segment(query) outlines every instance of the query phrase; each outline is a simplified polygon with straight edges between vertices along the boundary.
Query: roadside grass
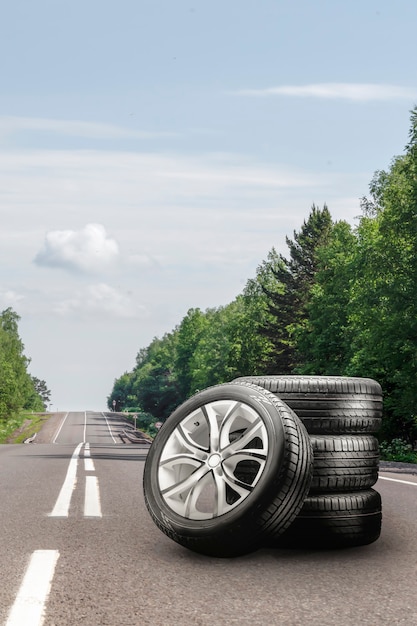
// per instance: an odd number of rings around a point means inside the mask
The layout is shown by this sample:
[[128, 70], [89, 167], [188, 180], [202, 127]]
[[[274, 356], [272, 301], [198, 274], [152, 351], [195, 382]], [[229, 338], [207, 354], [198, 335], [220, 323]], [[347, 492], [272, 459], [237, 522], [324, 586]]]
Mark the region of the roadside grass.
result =
[[417, 453], [409, 443], [400, 438], [396, 438], [389, 442], [385, 441], [380, 443], [380, 459], [386, 461], [393, 461], [407, 463], [413, 463], [417, 464]]
[[0, 421], [0, 444], [11, 443], [22, 443], [27, 439], [31, 437], [40, 430], [46, 419], [49, 419], [49, 414], [41, 413], [32, 413], [25, 412], [6, 421]]
[[[124, 417], [132, 426], [136, 426], [137, 430], [139, 430], [153, 440], [159, 430], [154, 426], [159, 420], [150, 414], [140, 411], [136, 411], [132, 409], [126, 409], [124, 412]], [[136, 415], [136, 419], [135, 421], [134, 415]]]

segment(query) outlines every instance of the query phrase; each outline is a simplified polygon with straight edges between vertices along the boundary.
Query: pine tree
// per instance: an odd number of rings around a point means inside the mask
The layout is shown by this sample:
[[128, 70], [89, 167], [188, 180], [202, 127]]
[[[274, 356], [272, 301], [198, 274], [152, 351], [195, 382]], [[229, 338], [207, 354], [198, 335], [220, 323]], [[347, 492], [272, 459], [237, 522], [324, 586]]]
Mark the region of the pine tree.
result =
[[309, 217], [303, 224], [299, 232], [294, 231], [294, 239], [285, 238], [289, 251], [289, 260], [280, 254], [278, 267], [273, 271], [276, 281], [275, 288], [263, 287], [268, 299], [268, 307], [270, 318], [263, 326], [262, 331], [269, 339], [274, 348], [271, 354], [269, 362], [266, 367], [267, 373], [288, 374], [292, 373], [299, 363], [299, 358], [297, 354], [294, 332], [307, 316], [306, 309], [318, 267], [318, 249], [327, 243], [333, 224], [330, 213], [325, 204], [322, 210], [313, 205]]

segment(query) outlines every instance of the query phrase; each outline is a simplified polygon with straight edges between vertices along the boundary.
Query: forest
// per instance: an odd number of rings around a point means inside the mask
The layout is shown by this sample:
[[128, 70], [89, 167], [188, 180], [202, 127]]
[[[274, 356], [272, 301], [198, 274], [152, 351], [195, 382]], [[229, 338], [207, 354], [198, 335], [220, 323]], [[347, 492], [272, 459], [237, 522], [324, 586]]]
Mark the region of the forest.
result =
[[376, 171], [370, 183], [368, 196], [361, 199], [361, 214], [355, 227], [344, 221], [334, 221], [327, 206], [312, 206], [300, 229], [286, 238], [288, 252], [285, 256], [272, 249], [258, 267], [255, 277], [248, 279], [242, 293], [230, 304], [204, 310], [191, 308], [175, 328], [138, 351], [134, 368], [116, 379], [107, 401], [110, 409], [116, 402], [116, 409], [141, 411], [161, 421], [165, 420], [174, 408], [198, 390], [245, 375], [275, 374], [336, 375], [376, 378], [384, 392], [384, 410], [381, 440], [388, 442], [400, 439], [412, 445], [417, 438], [417, 106], [411, 111], [409, 137], [403, 153], [392, 160], [388, 171]]
[[28, 371], [30, 360], [24, 353], [24, 345], [19, 335], [18, 325], [20, 318], [10, 307], [0, 313], [0, 426], [15, 419], [21, 411], [45, 411], [50, 399], [50, 392], [47, 388], [45, 381], [39, 379], [31, 375]]

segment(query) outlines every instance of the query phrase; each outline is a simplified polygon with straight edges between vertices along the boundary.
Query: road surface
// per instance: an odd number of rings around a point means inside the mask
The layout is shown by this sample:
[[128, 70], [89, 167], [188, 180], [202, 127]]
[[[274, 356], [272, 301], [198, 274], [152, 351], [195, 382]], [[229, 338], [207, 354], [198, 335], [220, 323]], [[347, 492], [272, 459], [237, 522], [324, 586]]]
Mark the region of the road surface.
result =
[[265, 549], [237, 559], [213, 559], [196, 554], [176, 544], [158, 530], [145, 509], [141, 484], [147, 446], [122, 444], [119, 435], [124, 425], [115, 414], [88, 413], [61, 414], [49, 442], [0, 446], [0, 516], [1, 540], [0, 563], [0, 624], [11, 626], [35, 626], [43, 621], [46, 626], [143, 626], [205, 626], [240, 625], [319, 626], [398, 625], [415, 626], [417, 622], [417, 475], [381, 473], [376, 488], [383, 497], [383, 528], [381, 538], [371, 546], [337, 551], [278, 550]]

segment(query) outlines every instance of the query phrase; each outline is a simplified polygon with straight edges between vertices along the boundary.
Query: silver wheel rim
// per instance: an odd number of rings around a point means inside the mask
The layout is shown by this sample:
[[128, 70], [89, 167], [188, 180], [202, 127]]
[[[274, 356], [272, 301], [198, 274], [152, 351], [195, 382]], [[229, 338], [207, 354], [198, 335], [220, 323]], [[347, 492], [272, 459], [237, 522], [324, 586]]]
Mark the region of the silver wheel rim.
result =
[[219, 400], [204, 405], [192, 412], [179, 423], [168, 438], [163, 448], [158, 469], [158, 478], [160, 493], [167, 506], [177, 514], [191, 520], [211, 519], [226, 514], [247, 499], [260, 479], [265, 469], [269, 445], [267, 429], [260, 415], [251, 407], [244, 403], [232, 400]]

